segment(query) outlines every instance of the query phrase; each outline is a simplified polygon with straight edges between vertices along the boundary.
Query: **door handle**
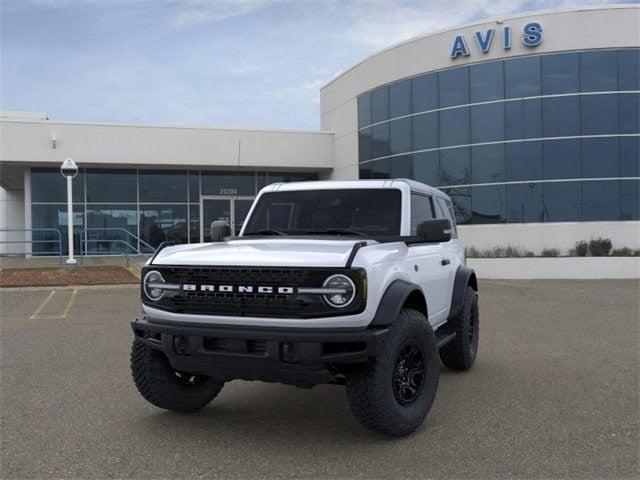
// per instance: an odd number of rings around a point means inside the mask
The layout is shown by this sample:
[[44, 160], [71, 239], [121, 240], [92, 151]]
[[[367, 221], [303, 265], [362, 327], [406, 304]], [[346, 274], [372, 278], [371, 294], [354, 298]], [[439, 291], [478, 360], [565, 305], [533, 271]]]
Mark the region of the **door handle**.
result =
[[444, 266], [449, 265], [451, 263], [450, 259], [446, 258], [443, 258], [441, 261], [441, 265]]

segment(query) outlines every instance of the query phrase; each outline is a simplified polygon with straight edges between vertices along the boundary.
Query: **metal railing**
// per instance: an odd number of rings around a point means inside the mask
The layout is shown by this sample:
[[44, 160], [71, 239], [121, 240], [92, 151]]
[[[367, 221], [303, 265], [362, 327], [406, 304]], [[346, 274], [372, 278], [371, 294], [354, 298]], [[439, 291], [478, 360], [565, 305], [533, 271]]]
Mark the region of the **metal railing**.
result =
[[[82, 264], [84, 256], [93, 255], [105, 254], [105, 251], [95, 250], [90, 250], [89, 245], [93, 243], [98, 244], [105, 243], [109, 244], [109, 251], [107, 254], [123, 255], [127, 266], [131, 262], [139, 266], [144, 265], [132, 258], [138, 256], [144, 256], [145, 260], [151, 257], [156, 249], [146, 242], [131, 232], [123, 228], [84, 228], [80, 233], [80, 260]], [[107, 232], [125, 234], [125, 239], [121, 238], [90, 238], [91, 234], [98, 234]], [[114, 253], [111, 247], [125, 247], [118, 250]], [[141, 247], [145, 247], [150, 252], [143, 252]]]
[[[59, 258], [59, 262], [62, 266], [63, 262], [62, 235], [59, 229], [53, 228], [36, 228], [34, 229], [0, 229], [0, 235], [3, 234], [16, 233], [20, 232], [24, 233], [28, 232], [32, 233], [36, 232], [51, 232], [56, 234], [56, 239], [35, 240], [32, 238], [21, 240], [8, 240], [0, 239], [0, 244], [30, 244], [32, 252], [0, 252], [0, 256], [9, 255], [36, 255], [44, 253], [49, 254], [56, 254]], [[57, 244], [58, 248], [57, 251], [51, 252], [33, 252], [33, 244]]]

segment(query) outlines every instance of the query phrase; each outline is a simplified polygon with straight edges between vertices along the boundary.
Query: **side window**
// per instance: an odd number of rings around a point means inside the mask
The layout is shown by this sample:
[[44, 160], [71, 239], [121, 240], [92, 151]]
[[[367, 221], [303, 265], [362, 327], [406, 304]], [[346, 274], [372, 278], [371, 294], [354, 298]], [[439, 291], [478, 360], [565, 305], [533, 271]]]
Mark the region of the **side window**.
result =
[[445, 218], [447, 218], [451, 221], [452, 229], [452, 238], [457, 238], [458, 236], [457, 227], [453, 207], [450, 201], [446, 201], [442, 198], [438, 198], [437, 202], [441, 209], [443, 213]]
[[411, 195], [411, 230], [410, 235], [417, 235], [417, 228], [419, 224], [427, 220], [435, 218], [432, 202], [429, 196], [413, 193]]

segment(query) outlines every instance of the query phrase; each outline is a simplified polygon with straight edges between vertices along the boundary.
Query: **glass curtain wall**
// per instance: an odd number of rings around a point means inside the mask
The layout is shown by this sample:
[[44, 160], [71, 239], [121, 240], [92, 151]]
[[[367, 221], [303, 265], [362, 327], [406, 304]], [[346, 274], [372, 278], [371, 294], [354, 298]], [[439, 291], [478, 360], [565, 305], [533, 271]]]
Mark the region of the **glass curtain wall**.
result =
[[440, 188], [453, 198], [459, 223], [549, 222], [615, 220], [638, 220], [640, 172], [640, 48], [601, 50], [530, 56], [482, 63], [430, 73], [377, 88], [358, 97], [359, 153], [360, 178], [411, 178]]
[[[73, 180], [74, 222], [74, 249], [78, 254], [81, 250], [90, 254], [113, 254], [127, 251], [131, 253], [138, 249], [149, 252], [160, 244], [165, 241], [184, 243], [200, 242], [200, 195], [243, 196], [254, 196], [260, 188], [274, 182], [316, 180], [318, 175], [311, 173], [289, 172], [226, 172], [171, 170], [103, 169], [80, 169], [78, 176]], [[32, 228], [58, 228], [62, 235], [63, 254], [67, 254], [67, 227], [66, 182], [57, 169], [33, 168], [31, 172], [31, 206]], [[57, 243], [46, 243], [33, 244], [33, 253], [44, 255], [56, 253], [58, 249]], [[33, 240], [57, 240], [56, 232], [37, 232], [33, 234]], [[142, 240], [139, 245], [136, 236]]]

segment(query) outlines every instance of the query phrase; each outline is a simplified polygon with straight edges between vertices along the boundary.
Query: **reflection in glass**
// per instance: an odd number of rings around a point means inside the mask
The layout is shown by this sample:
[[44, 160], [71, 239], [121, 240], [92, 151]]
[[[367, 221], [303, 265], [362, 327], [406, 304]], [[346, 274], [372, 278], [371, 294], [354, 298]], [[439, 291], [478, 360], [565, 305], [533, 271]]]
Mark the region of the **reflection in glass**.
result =
[[619, 84], [618, 88], [623, 91], [628, 90], [640, 90], [640, 49], [626, 49], [618, 51], [618, 80]]
[[428, 152], [418, 153], [413, 155], [413, 179], [431, 186], [437, 186], [441, 185], [440, 176], [439, 153], [437, 150], [432, 152]]
[[582, 217], [581, 210], [582, 182], [550, 182], [543, 184], [543, 215], [544, 221], [551, 222], [574, 221], [580, 221]]
[[582, 178], [607, 177], [619, 177], [619, 166], [618, 137], [610, 137], [608, 138], [583, 138], [581, 147], [582, 163]]
[[189, 171], [189, 202], [199, 202], [200, 198], [200, 176], [199, 171]]
[[461, 187], [459, 188], [453, 188], [449, 189], [445, 188], [441, 189], [451, 198], [456, 218], [457, 225], [470, 223], [471, 217], [471, 193], [469, 187]]
[[640, 114], [640, 94], [618, 94], [619, 104], [619, 112], [620, 118], [619, 133], [628, 134], [626, 133], [635, 134], [640, 133], [640, 122], [639, 118]]
[[506, 185], [506, 221], [510, 223], [523, 223], [544, 222], [543, 209], [543, 185], [539, 183], [528, 183], [526, 184], [514, 184]]
[[580, 53], [581, 91], [585, 92], [602, 91], [615, 91], [618, 87], [618, 60], [616, 51], [594, 51]]
[[513, 101], [504, 103], [505, 113], [505, 136], [507, 140], [519, 139], [536, 138], [542, 137], [542, 103], [541, 99], [532, 99], [530, 100]]
[[137, 246], [131, 236], [126, 234], [123, 229], [137, 236], [138, 222], [138, 214], [136, 205], [93, 205], [89, 204], [87, 207], [87, 228], [105, 229], [103, 230], [96, 230], [88, 232], [88, 239], [102, 240], [104, 241], [89, 242], [89, 250], [97, 254], [121, 253], [125, 251], [133, 252]]
[[495, 100], [504, 98], [504, 74], [502, 61], [496, 61], [477, 64], [470, 67], [470, 101], [473, 103], [478, 102]]
[[472, 205], [472, 223], [476, 224], [497, 223], [503, 223], [505, 215], [504, 208], [505, 189], [504, 185], [493, 185], [491, 186], [471, 187]]
[[608, 134], [617, 133], [618, 129], [618, 100], [617, 95], [587, 95], [581, 97], [581, 130], [583, 135]]
[[188, 243], [188, 230], [187, 209], [187, 205], [141, 205], [140, 218], [140, 234], [141, 238], [152, 246], [156, 247], [165, 241], [173, 241], [177, 244]]
[[570, 93], [579, 91], [579, 53], [564, 53], [562, 54], [546, 55], [541, 57], [542, 67], [541, 65], [542, 75], [542, 95], [553, 94]]
[[412, 112], [415, 113], [438, 109], [438, 74], [432, 74], [422, 75], [411, 80], [412, 86]]
[[543, 136], [547, 137], [570, 136], [576, 136], [580, 135], [580, 97], [576, 96], [571, 96], [567, 97], [552, 97], [543, 99]]
[[389, 119], [389, 91], [388, 87], [382, 87], [375, 90], [371, 93], [371, 123], [375, 123]]
[[390, 178], [413, 178], [413, 172], [412, 155], [402, 155], [390, 159]]
[[366, 93], [358, 97], [358, 128], [363, 127], [371, 124], [371, 99], [369, 93]]
[[411, 112], [411, 84], [410, 80], [404, 80], [394, 83], [389, 87], [390, 105], [390, 118], [393, 118], [410, 114]]
[[623, 177], [640, 177], [640, 137], [624, 137], [619, 138], [620, 152], [620, 175]]
[[584, 181], [582, 189], [582, 221], [596, 221], [619, 220], [620, 216], [620, 194], [618, 181]]
[[[60, 204], [58, 205], [32, 205], [31, 210], [31, 220], [33, 229], [44, 228], [54, 228], [59, 230], [61, 234], [61, 245], [58, 242], [59, 237], [57, 233], [48, 231], [44, 232], [32, 232], [31, 237], [34, 242], [32, 245], [32, 252], [34, 255], [45, 254], [57, 254], [62, 247], [62, 255], [68, 255], [68, 217], [66, 204]], [[74, 233], [74, 250], [79, 256], [80, 252], [80, 246], [79, 242], [81, 230], [84, 228], [84, 208], [80, 205], [74, 205], [73, 217]], [[25, 248], [20, 244], [9, 244], [8, 251], [21, 251], [17, 248]]]
[[640, 180], [619, 180], [621, 210], [620, 215], [620, 220], [640, 220]]
[[469, 183], [470, 175], [469, 148], [459, 148], [443, 150], [440, 151], [440, 185], [464, 185]]
[[390, 132], [390, 154], [396, 154], [411, 151], [412, 147], [412, 143], [411, 139], [412, 133], [412, 119], [410, 117], [393, 120], [389, 123]]
[[[62, 176], [59, 169], [31, 168], [31, 182], [32, 202], [41, 202], [54, 203], [58, 202], [67, 204], [67, 193], [66, 178]], [[72, 186], [73, 202], [84, 203], [84, 174], [83, 169], [79, 169], [79, 173], [72, 181]]]
[[187, 202], [187, 173], [184, 171], [151, 171], [139, 170], [139, 188], [140, 202], [156, 202], [183, 203]]
[[580, 165], [580, 139], [567, 139], [565, 140], [551, 140], [543, 142], [543, 170], [545, 179], [556, 179], [579, 178], [581, 170]]
[[87, 202], [108, 203], [116, 203], [137, 202], [137, 172], [133, 170], [93, 169], [86, 169]]
[[385, 123], [371, 127], [372, 149], [372, 158], [378, 158], [376, 157], [386, 156], [390, 154], [389, 134], [389, 123]]
[[543, 177], [542, 152], [542, 142], [514, 142], [505, 145], [505, 159], [506, 181], [541, 180]]
[[471, 170], [472, 174], [471, 183], [496, 183], [505, 181], [505, 144], [498, 144], [496, 145], [491, 145], [471, 147]]
[[505, 136], [504, 103], [495, 103], [493, 104], [477, 105], [471, 107], [471, 143], [478, 143], [504, 140]]
[[461, 67], [443, 71], [439, 73], [439, 107], [445, 107], [465, 104], [469, 104], [469, 71], [468, 67]]
[[381, 160], [374, 161], [367, 164], [371, 169], [371, 179], [386, 179], [390, 178], [390, 159], [383, 159]]
[[372, 156], [372, 149], [371, 128], [367, 128], [362, 130], [358, 132], [358, 154], [359, 162], [369, 160]]
[[413, 138], [413, 150], [419, 150], [435, 148], [439, 147], [438, 115], [437, 111], [430, 113], [417, 115], [412, 118]]
[[196, 243], [200, 242], [200, 220], [199, 216], [200, 212], [200, 208], [199, 204], [189, 204], [189, 243]]
[[465, 107], [449, 110], [439, 111], [440, 141], [440, 147], [459, 145], [465, 145], [470, 143], [469, 126], [469, 107]]
[[504, 62], [505, 76], [505, 94], [506, 98], [516, 98], [533, 96], [537, 96], [541, 94], [540, 75], [540, 56], [534, 56], [526, 58], [511, 59]]

